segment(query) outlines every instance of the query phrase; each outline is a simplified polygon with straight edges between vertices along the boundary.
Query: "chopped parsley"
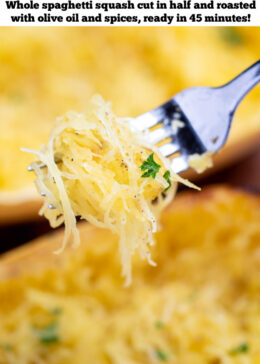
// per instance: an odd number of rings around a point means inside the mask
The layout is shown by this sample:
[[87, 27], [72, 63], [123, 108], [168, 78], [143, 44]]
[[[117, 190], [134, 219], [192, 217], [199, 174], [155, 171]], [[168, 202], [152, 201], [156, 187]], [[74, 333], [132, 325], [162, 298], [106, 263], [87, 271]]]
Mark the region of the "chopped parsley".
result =
[[3, 343], [5, 344], [0, 344], [0, 348], [5, 349], [3, 350], [9, 351], [13, 350], [13, 346], [12, 345], [8, 343]]
[[165, 327], [165, 324], [161, 321], [157, 321], [155, 322], [155, 326], [157, 329], [161, 329]]
[[226, 42], [230, 44], [231, 45], [235, 45], [233, 46], [239, 45], [243, 43], [243, 38], [236, 28], [232, 27], [224, 27], [220, 29], [219, 28], [221, 38]]
[[[144, 172], [141, 177], [144, 178], [152, 177], [154, 180], [159, 170], [161, 167], [161, 165], [157, 164], [154, 160], [154, 153], [153, 153], [148, 156], [148, 157], [142, 164], [140, 168]], [[163, 178], [167, 181], [168, 185], [163, 192], [165, 192], [170, 188], [172, 184], [170, 178], [170, 171], [168, 170], [164, 173]]]
[[236, 355], [242, 353], [247, 353], [249, 351], [249, 347], [247, 343], [241, 343], [241, 344], [231, 350], [230, 350], [229, 354], [232, 355]]
[[156, 352], [156, 354], [159, 360], [164, 361], [168, 361], [168, 357], [166, 353], [160, 349], [157, 349]]
[[172, 185], [170, 178], [170, 171], [168, 170], [164, 173], [163, 178], [167, 181], [168, 185], [165, 189], [164, 192], [166, 192]]
[[34, 331], [40, 342], [44, 344], [50, 344], [54, 343], [59, 342], [58, 328], [58, 324], [55, 322], [53, 322], [48, 325], [42, 328], [34, 328]]
[[154, 161], [154, 153], [153, 153], [148, 156], [148, 157], [143, 163], [140, 168], [143, 171], [145, 171], [145, 173], [143, 173], [141, 177], [146, 178], [150, 177], [151, 176], [154, 180], [161, 167], [161, 166]]
[[49, 312], [53, 315], [60, 315], [62, 312], [63, 311], [61, 307], [55, 307]]

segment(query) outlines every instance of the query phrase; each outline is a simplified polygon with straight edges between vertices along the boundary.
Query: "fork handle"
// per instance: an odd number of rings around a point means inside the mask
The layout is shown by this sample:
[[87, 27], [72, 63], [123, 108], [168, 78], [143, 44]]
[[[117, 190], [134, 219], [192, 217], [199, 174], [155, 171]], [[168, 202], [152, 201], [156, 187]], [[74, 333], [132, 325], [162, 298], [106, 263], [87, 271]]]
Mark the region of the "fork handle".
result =
[[218, 88], [221, 92], [222, 96], [224, 96], [225, 103], [229, 109], [234, 113], [236, 109], [242, 100], [250, 90], [256, 86], [260, 81], [260, 59], [228, 83]]

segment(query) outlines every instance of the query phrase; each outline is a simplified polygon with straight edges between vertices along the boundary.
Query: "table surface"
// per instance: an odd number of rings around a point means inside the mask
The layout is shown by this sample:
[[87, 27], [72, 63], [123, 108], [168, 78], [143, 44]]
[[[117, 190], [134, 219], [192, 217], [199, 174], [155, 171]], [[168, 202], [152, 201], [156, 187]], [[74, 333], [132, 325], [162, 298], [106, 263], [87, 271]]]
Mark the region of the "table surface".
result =
[[[202, 178], [197, 184], [203, 188], [203, 186], [220, 183], [241, 187], [253, 193], [260, 194], [260, 139], [259, 141], [259, 147], [253, 152], [251, 154], [230, 167], [223, 170], [207, 178]], [[1, 242], [0, 247], [0, 253], [21, 245], [39, 236], [52, 230], [49, 225], [48, 221], [44, 219], [38, 221], [24, 224], [3, 226], [0, 229]]]

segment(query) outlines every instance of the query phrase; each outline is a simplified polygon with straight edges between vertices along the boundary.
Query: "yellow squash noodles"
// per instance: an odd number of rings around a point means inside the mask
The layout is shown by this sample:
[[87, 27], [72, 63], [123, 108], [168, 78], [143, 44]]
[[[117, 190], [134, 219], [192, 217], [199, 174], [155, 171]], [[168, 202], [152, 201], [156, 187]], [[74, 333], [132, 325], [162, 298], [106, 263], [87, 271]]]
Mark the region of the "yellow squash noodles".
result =
[[[133, 259], [134, 279], [129, 289], [122, 288], [122, 280], [119, 275], [120, 267], [116, 236], [107, 230], [94, 228], [88, 224], [80, 224], [82, 245], [73, 252], [68, 247], [62, 255], [56, 256], [51, 254], [52, 249], [60, 244], [61, 233], [43, 237], [36, 243], [11, 254], [0, 261], [0, 364], [163, 364], [260, 364], [260, 255], [259, 251], [260, 233], [260, 222], [259, 198], [228, 190], [213, 189], [178, 197], [162, 216], [162, 230], [156, 237], [157, 242], [153, 249], [153, 255], [159, 265], [155, 268], [142, 261], [137, 254]], [[4, 276], [10, 278], [3, 283]], [[50, 266], [54, 259], [57, 264]]]
[[[126, 279], [126, 286], [131, 283], [131, 257], [137, 249], [142, 257], [146, 258], [150, 264], [155, 264], [150, 258], [150, 246], [154, 244], [153, 233], [157, 231], [157, 220], [162, 210], [173, 198], [177, 181], [181, 181], [190, 186], [193, 185], [170, 171], [170, 161], [163, 157], [157, 148], [147, 143], [141, 134], [131, 130], [129, 120], [116, 117], [111, 111], [109, 103], [105, 103], [100, 96], [95, 96], [92, 100], [87, 111], [82, 114], [75, 112], [68, 112], [62, 117], [58, 117], [47, 146], [43, 146], [41, 151], [31, 151], [37, 155], [37, 160], [30, 165], [37, 175], [36, 185], [39, 192], [46, 197], [40, 213], [45, 215], [53, 228], [65, 222], [66, 229], [62, 247], [59, 251], [63, 250], [72, 234], [75, 247], [79, 245], [79, 236], [76, 226], [76, 216], [86, 219], [96, 226], [109, 229], [120, 236], [119, 245], [123, 270], [122, 274]], [[152, 152], [155, 158], [147, 168], [159, 168], [155, 175], [146, 178], [140, 167], [150, 157]], [[169, 183], [164, 176], [166, 170], [169, 174]], [[173, 187], [169, 188], [173, 181]]]

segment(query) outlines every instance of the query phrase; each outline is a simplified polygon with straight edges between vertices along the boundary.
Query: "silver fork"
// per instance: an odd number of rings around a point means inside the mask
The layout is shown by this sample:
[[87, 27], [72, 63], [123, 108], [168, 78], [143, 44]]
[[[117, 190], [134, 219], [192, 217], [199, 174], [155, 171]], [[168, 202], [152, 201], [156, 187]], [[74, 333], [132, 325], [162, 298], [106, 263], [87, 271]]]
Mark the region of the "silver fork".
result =
[[[183, 172], [189, 168], [188, 159], [190, 155], [197, 153], [200, 155], [208, 151], [215, 153], [223, 146], [227, 139], [235, 111], [242, 100], [250, 90], [260, 82], [260, 60], [259, 60], [244, 71], [231, 81], [223, 86], [214, 88], [208, 87], [197, 87], [186, 89], [177, 94], [164, 104], [133, 119], [131, 123], [138, 131], [147, 131], [144, 135], [148, 142], [155, 144], [160, 143], [159, 150], [166, 157], [172, 157], [172, 168], [175, 173]], [[175, 121], [181, 121], [182, 127], [173, 127]]]

